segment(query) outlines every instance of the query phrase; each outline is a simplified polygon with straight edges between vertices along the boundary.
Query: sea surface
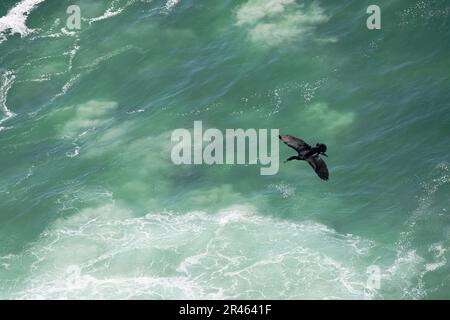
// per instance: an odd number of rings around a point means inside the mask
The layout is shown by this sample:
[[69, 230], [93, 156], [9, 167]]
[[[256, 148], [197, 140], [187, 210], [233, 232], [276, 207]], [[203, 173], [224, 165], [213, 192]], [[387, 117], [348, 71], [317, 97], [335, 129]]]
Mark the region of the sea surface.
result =
[[[0, 4], [0, 299], [450, 299], [450, 2], [446, 0], [406, 0], [374, 1], [358, 0], [213, 0], [103, 0], [2, 0]], [[179, 127], [191, 130], [198, 119], [207, 128], [280, 129], [280, 133], [298, 136], [313, 144], [320, 142], [328, 144], [330, 181], [322, 182], [305, 162], [282, 164], [277, 175], [263, 176], [256, 165], [174, 165], [171, 160], [171, 132]], [[368, 30], [366, 8], [373, 3], [381, 7], [381, 30]], [[81, 30], [67, 28], [68, 6], [80, 6]], [[294, 154], [292, 150], [280, 144], [281, 160]]]

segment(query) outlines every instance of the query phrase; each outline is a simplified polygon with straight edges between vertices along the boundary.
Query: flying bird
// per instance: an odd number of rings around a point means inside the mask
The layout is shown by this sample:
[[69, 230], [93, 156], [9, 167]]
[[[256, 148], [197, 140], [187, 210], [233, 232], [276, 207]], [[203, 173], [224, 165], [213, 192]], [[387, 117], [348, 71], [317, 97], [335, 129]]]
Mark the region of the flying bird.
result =
[[298, 155], [288, 158], [284, 163], [294, 160], [303, 160], [308, 162], [314, 170], [319, 177], [323, 180], [329, 180], [329, 174], [327, 166], [324, 160], [320, 156], [322, 155], [328, 157], [325, 153], [328, 147], [325, 144], [317, 143], [315, 147], [312, 147], [304, 141], [300, 139], [290, 135], [285, 135], [283, 136], [279, 135], [280, 140], [290, 147], [297, 151]]

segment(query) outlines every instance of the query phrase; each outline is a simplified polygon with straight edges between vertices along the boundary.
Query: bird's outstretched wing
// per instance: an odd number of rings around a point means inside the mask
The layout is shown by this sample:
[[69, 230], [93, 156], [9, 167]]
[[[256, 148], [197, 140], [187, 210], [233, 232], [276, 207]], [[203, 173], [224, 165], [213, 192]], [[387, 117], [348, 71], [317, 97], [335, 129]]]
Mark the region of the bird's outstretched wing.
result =
[[280, 135], [279, 137], [281, 141], [282, 141], [287, 145], [295, 150], [300, 154], [300, 153], [311, 149], [311, 146], [309, 145], [304, 141], [295, 137], [290, 135], [286, 135], [282, 136]]
[[327, 166], [324, 160], [319, 157], [320, 156], [314, 156], [316, 157], [311, 157], [307, 159], [307, 161], [311, 166], [319, 177], [323, 180], [328, 180], [329, 178], [329, 174]]

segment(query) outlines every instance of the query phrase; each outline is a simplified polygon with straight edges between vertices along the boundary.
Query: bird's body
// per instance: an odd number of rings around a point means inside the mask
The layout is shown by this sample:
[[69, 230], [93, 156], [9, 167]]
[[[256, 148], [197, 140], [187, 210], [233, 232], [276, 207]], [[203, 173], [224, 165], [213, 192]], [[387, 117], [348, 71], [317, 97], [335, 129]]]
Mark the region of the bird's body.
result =
[[329, 174], [327, 166], [324, 160], [319, 156], [322, 155], [327, 156], [325, 153], [327, 148], [326, 145], [317, 143], [315, 147], [312, 147], [303, 140], [290, 135], [286, 135], [282, 136], [280, 134], [279, 138], [287, 145], [297, 151], [298, 155], [297, 156], [293, 156], [287, 159], [286, 162], [294, 160], [303, 160], [309, 163], [319, 177], [323, 180], [329, 180]]

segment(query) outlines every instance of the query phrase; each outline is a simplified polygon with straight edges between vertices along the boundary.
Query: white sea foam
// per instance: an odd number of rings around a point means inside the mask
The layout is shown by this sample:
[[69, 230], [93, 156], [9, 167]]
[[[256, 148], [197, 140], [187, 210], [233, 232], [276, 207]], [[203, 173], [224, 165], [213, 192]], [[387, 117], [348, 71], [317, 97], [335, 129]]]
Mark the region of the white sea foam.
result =
[[121, 8], [115, 9], [114, 7], [110, 7], [112, 8], [107, 9], [103, 15], [90, 19], [89, 22], [90, 24], [110, 18], [120, 14], [121, 13], [122, 13], [125, 8]]
[[16, 6], [9, 10], [6, 16], [0, 18], [0, 43], [6, 40], [8, 34], [15, 34], [17, 33], [24, 37], [31, 33], [33, 30], [28, 28], [26, 25], [26, 21], [30, 12], [34, 9], [41, 3], [46, 0], [23, 0], [16, 5]]
[[16, 114], [10, 110], [8, 109], [7, 102], [7, 97], [8, 93], [12, 86], [16, 77], [13, 72], [9, 71], [3, 73], [0, 78], [0, 110], [4, 113], [4, 117], [0, 119], [0, 125], [9, 119], [15, 116]]
[[439, 20], [443, 21], [447, 20], [450, 15], [450, 6], [435, 6], [433, 1], [428, 1], [421, 0], [414, 2], [410, 0], [410, 6], [397, 14], [401, 18], [397, 21], [400, 26], [423, 27], [424, 24], [439, 21]]
[[[412, 213], [410, 217], [405, 223], [406, 230], [400, 234], [400, 237], [396, 244], [398, 248], [397, 258], [390, 270], [388, 270], [387, 275], [394, 273], [397, 279], [401, 274], [403, 282], [404, 280], [402, 297], [408, 299], [420, 299], [426, 296], [427, 292], [425, 288], [425, 277], [428, 273], [433, 272], [447, 265], [446, 250], [448, 243], [430, 243], [427, 250], [433, 255], [432, 260], [426, 260], [419, 255], [413, 243], [419, 226], [423, 228], [430, 220], [439, 219], [439, 216], [434, 214], [432, 209], [435, 199], [436, 193], [450, 184], [450, 166], [445, 162], [437, 165], [431, 178], [422, 184], [422, 193], [418, 198], [418, 206]], [[436, 225], [439, 221], [433, 221]], [[415, 275], [415, 279], [413, 280], [413, 275]]]
[[447, 264], [447, 260], [445, 254], [447, 250], [442, 243], [436, 243], [432, 245], [431, 245], [428, 251], [434, 254], [435, 261], [430, 263], [427, 263], [425, 267], [426, 272], [431, 272], [443, 267]]
[[[110, 7], [101, 15], [100, 16], [89, 19], [89, 23], [90, 25], [96, 22], [108, 19], [116, 16], [122, 13], [126, 9], [130, 6], [134, 4], [137, 0], [129, 0], [123, 5], [120, 4], [124, 1], [118, 0], [113, 0], [111, 3]], [[149, 0], [146, 2], [150, 2], [153, 0]]]
[[73, 76], [65, 83], [61, 89], [62, 90], [51, 99], [50, 100], [49, 104], [53, 103], [56, 99], [60, 97], [65, 95], [70, 89], [71, 87], [79, 81], [82, 75], [81, 73], [80, 73]]
[[201, 211], [194, 211], [183, 214], [170, 212], [150, 213], [143, 217], [135, 217], [133, 212], [117, 204], [112, 203], [100, 207], [83, 210], [77, 214], [58, 220], [40, 235], [38, 240], [20, 255], [4, 261], [11, 266], [16, 265], [17, 260], [31, 260], [28, 277], [9, 290], [8, 298], [39, 299], [94, 299], [179, 298], [192, 299], [197, 298], [212, 299], [237, 298], [321, 298], [325, 297], [352, 298], [363, 298], [365, 283], [364, 272], [366, 265], [355, 248], [371, 248], [371, 242], [349, 235], [343, 237], [324, 225], [312, 222], [291, 222], [261, 216], [253, 206], [244, 204], [228, 207], [211, 214]]
[[146, 111], [143, 109], [136, 109], [138, 110], [127, 111], [126, 113], [131, 115], [132, 114], [141, 113]]
[[64, 136], [74, 137], [83, 133], [87, 130], [97, 128], [109, 122], [111, 118], [111, 112], [117, 107], [117, 103], [110, 101], [94, 101], [94, 100], [74, 107], [76, 111], [75, 115], [66, 123], [62, 132]]
[[0, 126], [0, 133], [1, 131], [5, 131], [11, 129], [13, 128], [11, 127], [4, 127]]
[[69, 65], [68, 69], [69, 73], [72, 69], [73, 67], [73, 61], [76, 55], [80, 48], [79, 44], [78, 46], [78, 41], [76, 41], [72, 49], [63, 54], [69, 57]]
[[[134, 49], [134, 47], [130, 46], [126, 46], [113, 52], [97, 58], [89, 64], [81, 66], [78, 69], [82, 71], [71, 76], [71, 77], [62, 87], [59, 93], [52, 97], [46, 105], [47, 106], [53, 103], [58, 98], [63, 96], [77, 83], [86, 75], [99, 66], [103, 62], [113, 57], [129, 50]], [[73, 61], [76, 55], [80, 48], [76, 41], [73, 48], [69, 51], [63, 53], [69, 57], [69, 65], [67, 71], [62, 72], [58, 75], [66, 73], [71, 72], [73, 68]], [[45, 81], [51, 79], [51, 78], [44, 77], [40, 79], [33, 79], [30, 81]], [[37, 114], [43, 108], [40, 108], [32, 113]], [[47, 75], [50, 76], [57, 75], [59, 74]]]
[[269, 45], [277, 45], [286, 42], [301, 39], [303, 35], [312, 30], [318, 25], [328, 21], [329, 17], [325, 13], [316, 1], [309, 5], [303, 4], [299, 4], [294, 0], [250, 0], [239, 8], [236, 15], [236, 25], [247, 29], [249, 33], [251, 40]]
[[164, 8], [166, 12], [170, 12], [180, 1], [181, 0], [167, 0], [164, 6]]
[[66, 155], [67, 157], [72, 158], [73, 158], [79, 155], [80, 151], [81, 148], [78, 146], [76, 146], [73, 151], [67, 152]]
[[294, 195], [296, 190], [297, 189], [293, 186], [289, 184], [286, 184], [282, 182], [281, 183], [269, 185], [269, 189], [274, 190], [280, 193], [283, 198], [288, 198]]
[[[279, 112], [284, 107], [283, 103], [285, 95], [294, 92], [299, 91], [304, 98], [305, 103], [311, 102], [316, 96], [316, 92], [328, 81], [328, 77], [309, 82], [305, 81], [298, 82], [294, 81], [288, 82], [271, 89], [261, 92], [256, 92], [246, 97], [242, 97], [241, 100], [247, 107], [243, 110], [236, 111], [232, 114], [242, 114], [251, 110], [263, 113], [265, 117], [270, 117]], [[263, 97], [267, 99], [268, 106], [263, 108], [254, 100], [259, 100]]]
[[303, 119], [307, 119], [314, 123], [323, 123], [324, 127], [327, 127], [324, 130], [331, 132], [335, 132], [352, 124], [355, 119], [355, 114], [352, 112], [348, 112], [336, 110], [329, 108], [328, 104], [324, 103], [316, 103], [312, 105], [305, 108], [300, 114]]

